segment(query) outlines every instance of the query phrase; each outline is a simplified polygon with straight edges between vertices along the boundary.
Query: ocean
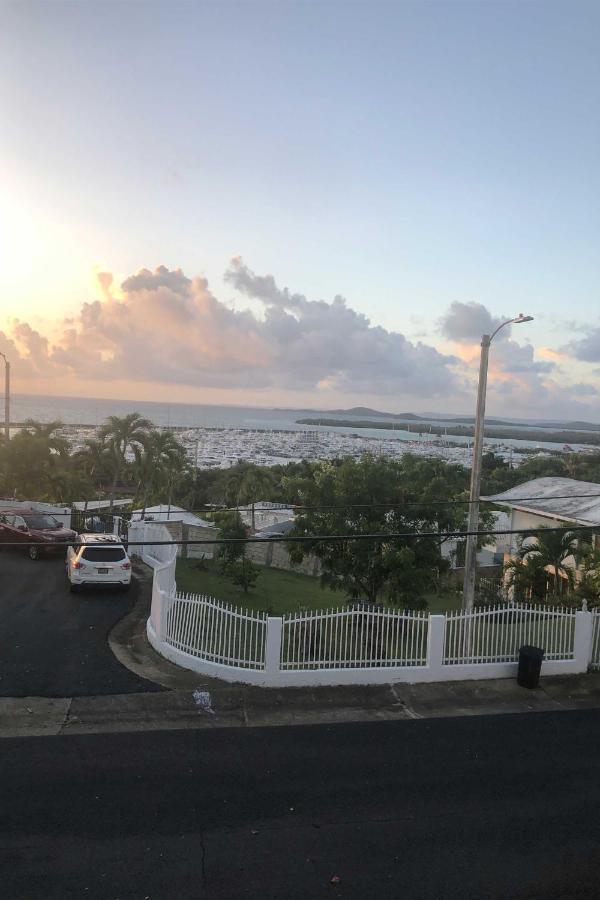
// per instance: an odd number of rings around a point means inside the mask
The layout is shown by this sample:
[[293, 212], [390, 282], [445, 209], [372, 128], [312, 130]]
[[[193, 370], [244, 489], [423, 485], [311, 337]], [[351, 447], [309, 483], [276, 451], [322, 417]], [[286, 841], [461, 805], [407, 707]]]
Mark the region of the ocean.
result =
[[[123, 416], [135, 410], [158, 426], [200, 428], [231, 428], [255, 430], [321, 431], [337, 432], [341, 434], [356, 433], [366, 437], [406, 440], [414, 440], [421, 425], [426, 440], [427, 422], [414, 423], [404, 428], [399, 424], [394, 430], [387, 430], [344, 427], [299, 425], [296, 419], [319, 415], [314, 410], [192, 404], [88, 398], [39, 396], [15, 394], [11, 400], [11, 421], [17, 424], [28, 418], [43, 422], [59, 420], [66, 424], [100, 426], [109, 415]], [[486, 444], [502, 444], [506, 446], [561, 450], [563, 445], [544, 441], [534, 442], [512, 438], [501, 439], [486, 439]], [[450, 440], [456, 443], [470, 443], [470, 439], [451, 435]], [[354, 417], [345, 413], [342, 418], [349, 421]], [[584, 445], [575, 444], [572, 449], [581, 449]], [[430, 419], [443, 424], [443, 419]], [[357, 420], [366, 419], [362, 414]]]

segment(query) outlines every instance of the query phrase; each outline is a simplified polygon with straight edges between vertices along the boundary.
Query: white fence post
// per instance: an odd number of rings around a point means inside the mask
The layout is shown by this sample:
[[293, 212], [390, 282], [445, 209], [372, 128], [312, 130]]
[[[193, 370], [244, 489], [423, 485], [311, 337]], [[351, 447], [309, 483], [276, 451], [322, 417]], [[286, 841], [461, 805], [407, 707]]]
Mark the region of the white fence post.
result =
[[574, 642], [573, 646], [574, 654], [574, 660], [578, 663], [577, 670], [582, 672], [586, 672], [590, 664], [592, 656], [592, 648], [593, 626], [592, 613], [586, 610], [576, 612], [575, 617]]
[[265, 648], [265, 673], [267, 680], [276, 683], [280, 670], [281, 651], [283, 627], [283, 619], [280, 617], [273, 617], [269, 616], [267, 619]]
[[427, 665], [431, 673], [439, 674], [442, 681], [442, 669], [444, 658], [445, 630], [446, 624], [446, 617], [443, 615], [430, 615], [429, 619], [427, 653]]
[[153, 584], [151, 612], [151, 619], [157, 639], [162, 642], [165, 637], [163, 612], [164, 602], [164, 594], [155, 577]]

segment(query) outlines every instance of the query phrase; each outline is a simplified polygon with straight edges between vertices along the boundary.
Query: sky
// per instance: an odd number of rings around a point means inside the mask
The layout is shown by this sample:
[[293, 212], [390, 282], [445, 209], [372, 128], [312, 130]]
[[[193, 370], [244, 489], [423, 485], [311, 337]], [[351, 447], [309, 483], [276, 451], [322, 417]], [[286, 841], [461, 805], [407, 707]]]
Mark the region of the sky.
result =
[[600, 420], [600, 116], [600, 5], [595, 2], [462, 2], [361, 2], [65, 2], [0, 2], [3, 26], [0, 35], [0, 256], [0, 350], [11, 360], [14, 392], [24, 393], [325, 408], [369, 405], [389, 410], [474, 412], [480, 334], [522, 311], [535, 321], [501, 331], [491, 351], [487, 410], [492, 414]]

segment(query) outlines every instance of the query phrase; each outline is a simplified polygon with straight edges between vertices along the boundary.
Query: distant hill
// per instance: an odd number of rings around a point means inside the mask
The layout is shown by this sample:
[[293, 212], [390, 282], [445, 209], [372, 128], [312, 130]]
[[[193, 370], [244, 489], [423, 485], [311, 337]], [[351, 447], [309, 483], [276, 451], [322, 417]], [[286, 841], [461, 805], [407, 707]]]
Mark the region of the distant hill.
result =
[[[307, 409], [292, 409], [284, 411], [299, 413], [308, 413], [314, 416], [347, 416], [397, 421], [450, 424], [457, 424], [474, 425], [475, 417], [471, 415], [419, 415], [411, 412], [399, 413], [387, 412], [360, 406], [346, 409], [331, 409], [327, 410]], [[522, 420], [516, 421], [507, 419], [486, 417], [485, 422], [487, 426], [491, 425], [501, 428], [549, 428], [563, 430], [600, 432], [600, 425], [584, 421], [534, 420]]]
[[324, 411], [324, 414], [331, 415], [341, 415], [364, 416], [379, 418], [398, 419], [419, 421], [424, 420], [420, 416], [413, 413], [399, 413], [399, 414], [380, 411], [365, 407], [355, 407], [348, 409], [337, 409]]

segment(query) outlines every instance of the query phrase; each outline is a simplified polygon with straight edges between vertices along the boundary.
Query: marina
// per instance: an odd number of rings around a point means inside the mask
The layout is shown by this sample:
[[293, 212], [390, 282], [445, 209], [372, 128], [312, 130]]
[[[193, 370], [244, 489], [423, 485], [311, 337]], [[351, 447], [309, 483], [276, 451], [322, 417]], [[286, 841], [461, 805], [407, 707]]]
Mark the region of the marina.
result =
[[[132, 401], [19, 395], [14, 398], [12, 433], [16, 432], [28, 418], [43, 422], [61, 421], [60, 432], [68, 441], [72, 452], [82, 448], [86, 440], [95, 437], [106, 418], [111, 415], [122, 416], [137, 410], [158, 428], [174, 430], [185, 449], [190, 463], [199, 469], [228, 468], [241, 460], [261, 466], [269, 466], [303, 460], [330, 460], [341, 457], [358, 458], [367, 453], [398, 458], [407, 453], [471, 467], [472, 439], [465, 436], [432, 433], [428, 422], [400, 423], [392, 429], [321, 425], [305, 425], [298, 422], [300, 410], [185, 404], [168, 404]], [[515, 467], [533, 454], [546, 456], [551, 453], [592, 452], [594, 448], [584, 445], [565, 446], [547, 441], [536, 442], [511, 438], [485, 438], [485, 451], [493, 451]]]

